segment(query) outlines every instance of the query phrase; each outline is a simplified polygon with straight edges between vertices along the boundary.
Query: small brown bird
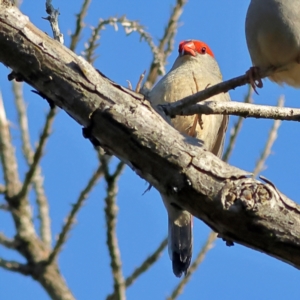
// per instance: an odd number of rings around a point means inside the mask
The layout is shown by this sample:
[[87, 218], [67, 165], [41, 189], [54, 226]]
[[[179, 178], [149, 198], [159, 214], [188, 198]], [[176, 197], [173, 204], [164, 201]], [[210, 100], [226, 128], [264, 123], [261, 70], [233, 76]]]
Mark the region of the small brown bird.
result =
[[[153, 106], [176, 101], [193, 94], [222, 81], [222, 76], [220, 72], [219, 67], [210, 48], [205, 43], [195, 40], [186, 40], [179, 43], [179, 54], [171, 69], [154, 87], [150, 92], [148, 96], [150, 101]], [[169, 229], [168, 242], [170, 259], [172, 260], [173, 270], [174, 274], [178, 277], [187, 272], [191, 261], [193, 237], [192, 236], [192, 215], [187, 211], [183, 210], [175, 204], [171, 196], [166, 194], [161, 194], [163, 201], [168, 213], [169, 223]], [[172, 125], [183, 134], [189, 135], [201, 140], [204, 144], [205, 148], [220, 157], [222, 155], [224, 140], [228, 122], [228, 116], [218, 115], [195, 115], [193, 116], [178, 116], [172, 120]], [[230, 101], [229, 93], [223, 93], [210, 98], [210, 100], [221, 101]]]

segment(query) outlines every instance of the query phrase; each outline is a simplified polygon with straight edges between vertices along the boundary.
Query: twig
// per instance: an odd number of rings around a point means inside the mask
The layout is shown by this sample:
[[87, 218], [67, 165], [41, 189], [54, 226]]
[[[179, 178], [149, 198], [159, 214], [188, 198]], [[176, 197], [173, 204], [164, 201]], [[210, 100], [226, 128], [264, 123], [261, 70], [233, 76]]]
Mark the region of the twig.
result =
[[[38, 216], [40, 220], [40, 233], [42, 241], [44, 242], [46, 247], [50, 249], [51, 243], [51, 230], [49, 212], [49, 207], [48, 202], [43, 185], [43, 180], [42, 171], [40, 165], [37, 165], [33, 180], [34, 189], [36, 193], [36, 198], [39, 215]], [[21, 134], [23, 153], [29, 167], [33, 162], [34, 153], [31, 146], [30, 139], [26, 109], [23, 96], [22, 89], [22, 84], [15, 81], [12, 82], [15, 102], [18, 114], [20, 130], [21, 130]], [[47, 125], [47, 119], [56, 117], [51, 109], [46, 118], [46, 127]]]
[[86, 199], [87, 199], [88, 195], [94, 187], [99, 179], [103, 174], [103, 168], [100, 164], [97, 170], [96, 170], [88, 182], [86, 186], [81, 192], [78, 198], [78, 199], [74, 205], [67, 218], [65, 225], [64, 225], [56, 243], [48, 259], [47, 264], [51, 264], [57, 256], [61, 249], [67, 238], [67, 235], [71, 229], [72, 226], [74, 222], [76, 215]]
[[17, 161], [15, 155], [15, 151], [11, 141], [9, 126], [9, 123], [6, 118], [6, 115], [3, 103], [2, 95], [0, 91], [0, 156], [4, 175], [4, 179], [6, 186], [6, 192], [7, 200], [9, 201], [13, 200], [11, 198], [15, 196], [19, 192], [20, 184], [18, 172]]
[[46, 18], [42, 18], [49, 21], [53, 32], [54, 39], [58, 41], [62, 44], [64, 44], [64, 39], [63, 35], [60, 31], [58, 23], [58, 19], [59, 13], [60, 15], [58, 8], [56, 11], [52, 5], [52, 0], [46, 0], [46, 12], [50, 15]]
[[223, 102], [206, 100], [201, 103], [185, 109], [182, 111], [183, 115], [205, 114], [209, 115], [211, 114], [232, 115], [240, 116], [246, 118], [252, 117], [250, 118], [273, 119], [278, 120], [293, 121], [300, 122], [300, 108], [283, 107], [262, 105], [258, 105], [254, 104], [237, 102], [233, 101], [229, 102]]
[[206, 253], [213, 247], [213, 243], [216, 239], [217, 238], [217, 234], [215, 232], [211, 231], [206, 241], [201, 250], [192, 264], [187, 272], [187, 274], [174, 289], [170, 297], [166, 298], [169, 300], [173, 300], [175, 299], [182, 293], [185, 286], [188, 282], [193, 274], [201, 263], [205, 257]]
[[[222, 160], [226, 162], [229, 162], [230, 157], [234, 148], [236, 141], [237, 138], [242, 126], [243, 122], [246, 119], [240, 116], [237, 121], [231, 129], [230, 132], [229, 142], [227, 147], [223, 155]], [[245, 98], [244, 99], [244, 103], [252, 103], [253, 100], [252, 99], [253, 90], [251, 86], [249, 84], [248, 88], [248, 92]]]
[[83, 20], [86, 15], [88, 8], [90, 4], [91, 0], [84, 0], [82, 4], [82, 6], [79, 13], [76, 16], [76, 28], [74, 34], [71, 35], [71, 40], [70, 47], [69, 45], [70, 50], [75, 51], [77, 45], [80, 38], [81, 33], [84, 26], [83, 21]]
[[[141, 265], [134, 270], [131, 275], [130, 275], [126, 278], [125, 283], [126, 288], [127, 288], [134, 283], [134, 282], [138, 277], [144, 273], [158, 260], [166, 246], [167, 246], [168, 242], [167, 238], [165, 238], [160, 244], [154, 252], [143, 261]], [[116, 295], [117, 294], [113, 293], [106, 298], [107, 300], [111, 300], [115, 299]]]
[[131, 275], [127, 277], [125, 281], [126, 287], [128, 287], [133, 284], [133, 283], [140, 275], [144, 273], [158, 260], [166, 246], [167, 246], [168, 242], [167, 238], [165, 238], [160, 244], [156, 250], [149, 256], [145, 259], [145, 260], [140, 266], [135, 269]]
[[[250, 83], [250, 79], [248, 75], [244, 75], [225, 81], [221, 82], [217, 84], [207, 88], [204, 90], [191, 95], [171, 104], [166, 104], [162, 107], [167, 115], [173, 116], [186, 114], [188, 110], [190, 113], [190, 106], [192, 106], [199, 102], [207, 99], [218, 94], [228, 92], [228, 91], [237, 87], [242, 86]], [[253, 78], [255, 80], [266, 77], [276, 72], [277, 70], [273, 68], [271, 68], [264, 70], [260, 70], [260, 73], [255, 74]], [[232, 103], [226, 103], [225, 107], [233, 107]], [[206, 113], [201, 111], [194, 111], [193, 114], [198, 113]], [[247, 116], [246, 112], [244, 116]]]
[[166, 66], [166, 61], [168, 57], [173, 50], [174, 46], [174, 38], [177, 32], [178, 24], [179, 19], [183, 12], [183, 8], [187, 1], [185, 0], [177, 0], [169, 19], [162, 38], [159, 43], [158, 50], [161, 55], [159, 56], [161, 59], [159, 62], [157, 59], [157, 54], [153, 52], [154, 56], [153, 62], [151, 64], [149, 73], [145, 83], [145, 88], [150, 89], [157, 80], [158, 75], [164, 75], [164, 69], [161, 68], [161, 65]]
[[2, 245], [6, 247], [7, 248], [12, 249], [16, 249], [17, 245], [17, 244], [16, 240], [12, 239], [10, 239], [4, 235], [4, 234], [0, 232], [0, 245]]
[[31, 164], [29, 169], [26, 174], [25, 177], [22, 188], [20, 192], [20, 198], [22, 198], [27, 195], [30, 185], [31, 184], [43, 153], [43, 151], [51, 131], [52, 125], [56, 112], [56, 108], [54, 107], [55, 108], [51, 108], [46, 118], [46, 119], [42, 134], [41, 134], [38, 145], [33, 157], [32, 164]]
[[31, 273], [31, 267], [27, 265], [23, 264], [13, 261], [3, 260], [5, 259], [0, 258], [0, 267], [1, 267], [7, 270], [20, 273], [24, 275], [30, 275]]
[[[114, 173], [110, 175], [108, 165], [104, 155], [100, 155], [99, 157], [103, 167], [104, 172], [104, 176], [107, 183], [107, 195], [105, 199], [106, 206], [105, 208], [105, 212], [107, 231], [107, 244], [111, 261], [111, 266], [114, 282], [114, 291], [113, 293], [118, 300], [125, 300], [125, 290], [126, 290], [124, 277], [122, 271], [122, 265], [116, 230], [117, 214], [118, 208], [116, 203], [117, 187], [117, 182], [121, 173], [125, 166], [124, 162], [119, 162]], [[109, 299], [109, 295], [107, 299]]]
[[85, 57], [87, 61], [91, 63], [95, 60], [94, 51], [98, 46], [97, 42], [99, 39], [99, 35], [100, 31], [105, 29], [105, 25], [112, 25], [117, 32], [119, 23], [124, 29], [127, 36], [133, 32], [137, 32], [140, 36], [140, 39], [146, 41], [154, 55], [154, 59], [159, 65], [163, 73], [164, 71], [164, 65], [160, 62], [162, 62], [161, 54], [158, 49], [154, 43], [152, 38], [150, 34], [146, 32], [143, 26], [137, 21], [128, 20], [125, 15], [119, 18], [115, 17], [111, 17], [104, 20], [100, 19], [97, 26], [92, 31], [91, 37], [87, 43], [87, 46], [85, 50]]
[[[265, 147], [259, 159], [256, 164], [253, 174], [253, 177], [255, 177], [263, 170], [265, 162], [269, 156], [271, 152], [271, 149], [277, 137], [278, 130], [281, 124], [281, 120], [274, 120], [273, 125], [269, 133], [268, 139], [265, 145]], [[280, 97], [278, 101], [278, 107], [283, 107], [284, 103], [284, 97]]]

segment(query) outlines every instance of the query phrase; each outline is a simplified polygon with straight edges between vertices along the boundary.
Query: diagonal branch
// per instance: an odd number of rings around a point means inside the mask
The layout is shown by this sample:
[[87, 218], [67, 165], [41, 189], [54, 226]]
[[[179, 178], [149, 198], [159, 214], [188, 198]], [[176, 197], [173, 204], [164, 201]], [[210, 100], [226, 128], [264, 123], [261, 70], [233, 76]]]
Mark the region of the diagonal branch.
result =
[[25, 275], [31, 275], [32, 269], [31, 267], [25, 264], [17, 263], [19, 262], [5, 260], [1, 258], [0, 259], [0, 267], [1, 267], [7, 270], [19, 273]]
[[47, 261], [47, 264], [51, 264], [56, 258], [61, 250], [61, 249], [67, 238], [67, 236], [71, 229], [75, 219], [76, 215], [82, 206], [85, 200], [87, 199], [88, 195], [95, 186], [100, 177], [103, 175], [103, 168], [100, 164], [98, 168], [91, 177], [86, 186], [81, 192], [77, 200], [69, 214], [64, 225], [56, 243]]
[[2, 233], [0, 231], [0, 245], [2, 245], [6, 247], [7, 248], [12, 249], [16, 249], [16, 248], [18, 244], [18, 243], [15, 239], [11, 239], [7, 237]]
[[37, 148], [33, 156], [32, 162], [28, 171], [27, 171], [19, 197], [22, 198], [26, 196], [28, 194], [30, 186], [35, 176], [35, 174], [39, 165], [40, 160], [42, 157], [44, 148], [51, 132], [52, 124], [54, 120], [54, 117], [56, 113], [56, 108], [54, 107], [55, 108], [50, 108], [49, 112], [46, 118], [45, 124], [41, 135], [39, 141]]
[[71, 36], [71, 42], [69, 47], [70, 49], [71, 50], [75, 52], [75, 50], [79, 41], [81, 33], [83, 29], [84, 25], [83, 20], [86, 15], [88, 8], [91, 2], [91, 0], [83, 0], [82, 6], [79, 13], [76, 16], [76, 26], [75, 31]]
[[[36, 165], [36, 170], [33, 177], [33, 181], [34, 189], [36, 193], [36, 198], [39, 215], [38, 216], [40, 220], [40, 231], [41, 239], [50, 250], [51, 242], [51, 230], [49, 212], [49, 207], [48, 202], [43, 185], [43, 179], [41, 167], [40, 165]], [[32, 165], [33, 161], [34, 153], [31, 146], [28, 126], [28, 122], [25, 104], [22, 91], [22, 84], [15, 81], [12, 82], [15, 102], [18, 114], [20, 130], [21, 130], [22, 147], [24, 156], [28, 166]], [[51, 110], [46, 118], [46, 120], [50, 119], [50, 123], [52, 123], [52, 120], [55, 116]], [[47, 126], [47, 120], [45, 125]], [[50, 133], [51, 128], [49, 128]]]
[[116, 230], [117, 217], [117, 213], [118, 209], [116, 202], [117, 189], [117, 182], [121, 173], [125, 166], [124, 162], [119, 162], [114, 173], [111, 175], [109, 172], [109, 168], [106, 160], [104, 156], [100, 156], [100, 160], [103, 167], [104, 172], [104, 176], [107, 184], [107, 195], [105, 199], [106, 206], [105, 207], [105, 212], [107, 231], [107, 244], [109, 252], [111, 262], [110, 263], [113, 276], [114, 284], [114, 290], [113, 295], [115, 295], [116, 299], [122, 300], [126, 299], [125, 293], [126, 289], [124, 277], [122, 271], [122, 265]]

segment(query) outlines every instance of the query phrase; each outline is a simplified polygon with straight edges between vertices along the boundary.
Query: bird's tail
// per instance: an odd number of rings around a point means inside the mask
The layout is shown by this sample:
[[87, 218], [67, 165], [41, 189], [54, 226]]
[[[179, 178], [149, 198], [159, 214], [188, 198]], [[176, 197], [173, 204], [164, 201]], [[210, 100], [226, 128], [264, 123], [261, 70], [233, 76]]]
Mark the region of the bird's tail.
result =
[[186, 211], [180, 210], [175, 207], [175, 213], [169, 213], [169, 221], [168, 244], [169, 254], [171, 261], [172, 259], [173, 272], [177, 277], [181, 277], [183, 273], [186, 275], [188, 269], [191, 261], [192, 253], [193, 236], [192, 235], [192, 215]]

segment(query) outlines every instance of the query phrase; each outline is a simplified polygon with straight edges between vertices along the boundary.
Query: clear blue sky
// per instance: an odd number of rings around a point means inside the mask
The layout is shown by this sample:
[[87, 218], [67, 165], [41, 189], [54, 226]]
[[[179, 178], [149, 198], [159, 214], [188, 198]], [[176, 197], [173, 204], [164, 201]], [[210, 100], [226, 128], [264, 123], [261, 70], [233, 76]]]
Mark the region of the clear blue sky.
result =
[[[229, 248], [219, 239], [188, 285], [180, 299], [299, 299], [300, 289], [300, 272], [293, 267], [266, 255], [238, 245]], [[76, 224], [59, 258], [62, 273], [77, 299], [102, 299], [113, 290], [107, 251], [105, 244], [105, 225], [103, 207], [104, 183], [100, 182], [80, 212]], [[91, 145], [81, 137], [81, 128], [64, 111], [60, 111], [54, 125], [53, 135], [49, 142], [42, 164], [45, 180], [45, 187], [50, 203], [54, 238], [59, 232], [64, 219], [80, 191], [97, 165], [96, 157]], [[244, 22], [248, 1], [234, 0], [222, 1], [218, 0], [200, 1], [191, 0], [186, 6], [175, 42], [190, 38], [203, 40], [211, 46], [226, 80], [244, 73], [251, 66], [244, 35]], [[159, 196], [154, 189], [142, 196], [147, 184], [127, 168], [120, 182], [118, 199], [119, 209], [118, 232], [125, 277], [129, 275], [157, 246], [167, 233], [167, 216]], [[152, 56], [145, 42], [140, 43], [138, 35], [134, 33], [127, 38], [121, 28], [116, 32], [108, 26], [102, 34], [95, 66], [106, 75], [120, 84], [125, 85], [127, 79], [135, 84], [141, 72], [149, 67]], [[274, 182], [281, 191], [294, 200], [298, 199], [300, 171], [299, 164], [300, 128], [298, 123], [283, 122], [276, 142], [262, 174]], [[161, 1], [112, 0], [108, 1], [93, 1], [86, 20], [88, 26], [95, 26], [99, 18], [125, 15], [130, 19], [139, 20], [156, 40], [161, 36], [174, 1], [169, 0]], [[149, 300], [166, 298], [178, 281], [173, 275], [169, 258], [166, 250], [160, 261], [127, 290], [128, 299], [140, 299]], [[247, 119], [238, 140], [230, 164], [251, 171], [262, 150], [273, 121]], [[38, 283], [29, 278], [0, 269], [0, 299], [20, 299], [24, 300], [39, 299], [50, 299]], [[287, 87], [280, 87], [265, 79], [263, 89], [254, 97], [256, 103], [275, 105], [279, 96], [285, 94], [287, 107], [300, 107], [300, 91]], [[48, 107], [47, 103], [30, 92], [31, 87], [26, 87], [25, 91], [33, 143], [37, 141]], [[65, 37], [65, 44], [69, 45], [69, 33], [73, 31], [75, 26], [74, 16], [79, 10], [82, 1], [54, 1], [53, 5], [60, 8], [60, 25]], [[0, 84], [8, 116], [12, 124], [12, 135], [16, 146], [20, 146], [16, 114], [12, 102], [11, 87], [6, 78], [10, 70], [0, 65]], [[37, 27], [52, 35], [49, 24], [40, 17], [46, 17], [44, 1], [24, 0], [21, 9]], [[199, 220], [195, 220], [194, 233], [194, 253], [200, 249], [210, 229]], [[11, 218], [5, 213], [0, 211], [0, 230], [10, 236], [14, 234]], [[242, 87], [230, 92], [232, 100], [242, 101], [248, 88]], [[0, 247], [0, 257], [23, 261], [20, 256]], [[86, 27], [78, 51], [83, 51], [83, 43], [91, 31]], [[167, 71], [178, 54], [175, 50], [169, 59]], [[21, 161], [20, 169], [24, 177], [25, 163]], [[22, 157], [21, 150], [17, 148], [17, 156]], [[236, 119], [231, 117], [230, 122], [231, 126]]]

